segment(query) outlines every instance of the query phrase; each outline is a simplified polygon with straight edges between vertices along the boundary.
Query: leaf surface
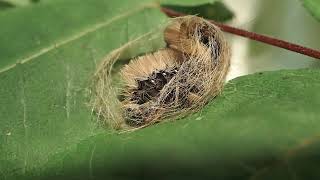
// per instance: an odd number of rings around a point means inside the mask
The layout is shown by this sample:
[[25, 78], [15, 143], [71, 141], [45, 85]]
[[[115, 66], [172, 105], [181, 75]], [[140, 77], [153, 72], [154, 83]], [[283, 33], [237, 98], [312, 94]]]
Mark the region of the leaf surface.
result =
[[[318, 92], [320, 88], [320, 74], [318, 70], [292, 70], [261, 73], [238, 78], [228, 83], [222, 95], [211, 102], [201, 111], [178, 121], [163, 123], [134, 132], [117, 135], [100, 134], [86, 139], [80, 142], [75, 149], [58, 154], [49, 160], [49, 164], [55, 169], [55, 173], [61, 174], [65, 177], [88, 178], [97, 178], [120, 175], [141, 178], [142, 174], [146, 177], [151, 178], [155, 176], [161, 179], [168, 176], [205, 178], [212, 177], [220, 179], [316, 179], [320, 177], [318, 169], [320, 142], [320, 114], [318, 110], [320, 103], [320, 96]], [[51, 172], [43, 177], [52, 176]]]
[[162, 123], [130, 133], [118, 134], [109, 134], [102, 132], [91, 136], [79, 141], [73, 146], [51, 156], [41, 169], [27, 173], [23, 177], [29, 179], [39, 178], [50, 179], [62, 178], [85, 179], [103, 179], [107, 177], [129, 178], [153, 177], [164, 178], [169, 176], [173, 178], [190, 177], [204, 178], [213, 177], [219, 179], [290, 179], [294, 178], [301, 179], [318, 179], [320, 175], [318, 169], [320, 142], [319, 128], [320, 128], [318, 108], [320, 104], [320, 96], [317, 92], [320, 88], [320, 73], [316, 70], [292, 70], [261, 73], [238, 78], [229, 82], [225, 88], [223, 94], [210, 103], [201, 111], [178, 121]]

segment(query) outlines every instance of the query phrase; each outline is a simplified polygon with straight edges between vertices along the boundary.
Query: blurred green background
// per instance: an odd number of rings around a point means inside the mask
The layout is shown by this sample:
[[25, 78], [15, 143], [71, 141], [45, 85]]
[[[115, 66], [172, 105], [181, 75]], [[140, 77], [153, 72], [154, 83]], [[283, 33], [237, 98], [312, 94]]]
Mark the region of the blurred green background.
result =
[[[230, 22], [233, 26], [238, 27], [259, 33], [269, 35], [298, 44], [316, 49], [320, 49], [320, 23], [308, 13], [299, 0], [243, 0], [239, 1], [233, 0], [224, 0], [225, 4], [235, 13], [234, 19]], [[233, 52], [232, 64], [231, 71], [229, 75], [229, 80], [240, 75], [250, 74], [254, 72], [274, 70], [285, 69], [291, 69], [317, 67], [320, 67], [320, 62], [312, 58], [272, 46], [256, 42], [232, 35], [229, 35], [232, 44]]]

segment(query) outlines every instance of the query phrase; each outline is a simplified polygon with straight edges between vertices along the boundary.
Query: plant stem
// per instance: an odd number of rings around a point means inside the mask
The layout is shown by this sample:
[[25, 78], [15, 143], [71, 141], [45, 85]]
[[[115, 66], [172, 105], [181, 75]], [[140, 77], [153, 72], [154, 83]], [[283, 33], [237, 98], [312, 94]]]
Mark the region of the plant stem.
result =
[[[261, 42], [278, 47], [302, 54], [311, 57], [315, 58], [320, 60], [320, 51], [302, 46], [297, 44], [292, 43], [282, 40], [268, 36], [256, 33], [233, 27], [232, 27], [228, 25], [216, 22], [212, 20], [208, 20], [212, 23], [216, 25], [221, 28], [222, 31], [244, 37], [257, 41]], [[162, 7], [161, 10], [170, 17], [176, 17], [185, 16], [186, 14], [175, 11], [171, 9]]]

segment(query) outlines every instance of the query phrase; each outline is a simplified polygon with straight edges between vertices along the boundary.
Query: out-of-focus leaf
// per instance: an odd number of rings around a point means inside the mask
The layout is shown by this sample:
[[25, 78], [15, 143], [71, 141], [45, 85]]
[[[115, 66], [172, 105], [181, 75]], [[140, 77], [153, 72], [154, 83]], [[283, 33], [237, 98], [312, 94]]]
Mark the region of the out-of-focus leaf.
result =
[[181, 5], [188, 6], [196, 6], [200, 4], [205, 4], [210, 2], [210, 3], [218, 1], [216, 0], [182, 0], [184, 1], [180, 0], [161, 0], [161, 3], [164, 5], [176, 5], [183, 6]]
[[28, 5], [33, 2], [31, 1], [33, 0], [0, 0], [0, 2], [5, 2], [11, 4], [13, 6], [23, 6]]
[[302, 0], [304, 5], [315, 18], [320, 21], [320, 1], [318, 0]]
[[196, 6], [185, 6], [169, 5], [165, 5], [165, 7], [172, 9], [176, 11], [181, 12], [186, 14], [197, 15], [204, 18], [214, 20], [220, 22], [224, 22], [233, 18], [234, 14], [220, 1], [215, 1], [217, 2], [209, 3], [205, 4]]
[[14, 7], [13, 5], [8, 2], [4, 1], [0, 1], [0, 10], [4, 10], [7, 9]]

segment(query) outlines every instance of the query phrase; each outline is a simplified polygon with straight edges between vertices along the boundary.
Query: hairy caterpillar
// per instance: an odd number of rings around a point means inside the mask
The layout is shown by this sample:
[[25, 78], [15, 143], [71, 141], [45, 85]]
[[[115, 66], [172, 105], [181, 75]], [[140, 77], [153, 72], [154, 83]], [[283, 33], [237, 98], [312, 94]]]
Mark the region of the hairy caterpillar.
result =
[[[194, 16], [187, 16], [173, 19], [164, 31], [164, 37], [167, 47], [156, 52], [135, 58], [121, 69], [121, 76], [124, 81], [124, 86], [121, 92], [121, 98], [119, 103], [121, 107], [121, 114], [117, 120], [109, 121], [108, 118], [117, 117], [109, 113], [107, 117], [103, 117], [110, 123], [114, 122], [131, 127], [140, 127], [161, 121], [166, 118], [175, 118], [200, 109], [204, 105], [211, 99], [219, 94], [223, 87], [226, 75], [230, 65], [230, 54], [229, 47], [219, 28], [204, 19]], [[94, 107], [96, 110], [107, 107]], [[100, 94], [100, 98], [104, 96]]]

